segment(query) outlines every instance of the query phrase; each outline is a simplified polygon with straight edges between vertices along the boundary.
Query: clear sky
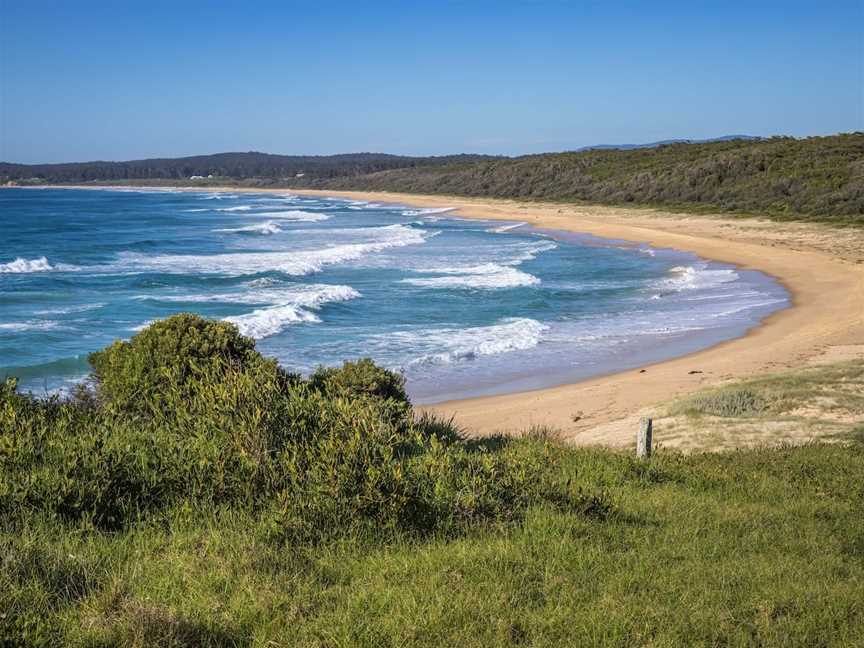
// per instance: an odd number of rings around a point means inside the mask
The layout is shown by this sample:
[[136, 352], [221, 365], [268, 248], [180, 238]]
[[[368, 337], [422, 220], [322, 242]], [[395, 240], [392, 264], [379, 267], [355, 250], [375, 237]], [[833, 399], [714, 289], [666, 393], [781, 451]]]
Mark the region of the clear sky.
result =
[[702, 138], [731, 134], [806, 136], [864, 129], [864, 35], [864, 0], [702, 1], [440, 1], [308, 0], [304, 2], [133, 1], [0, 1], [0, 160], [31, 163], [135, 158], [253, 150], [287, 154], [319, 154], [364, 151], [422, 154], [473, 152], [513, 154], [568, 149], [599, 143], [637, 143], [677, 137]]

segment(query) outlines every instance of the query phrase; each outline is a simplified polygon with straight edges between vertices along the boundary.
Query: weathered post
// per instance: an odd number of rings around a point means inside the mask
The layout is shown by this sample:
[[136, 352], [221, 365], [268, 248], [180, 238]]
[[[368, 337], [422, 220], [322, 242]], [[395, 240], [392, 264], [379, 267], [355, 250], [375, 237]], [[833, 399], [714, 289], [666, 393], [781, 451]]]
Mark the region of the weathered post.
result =
[[653, 422], [651, 417], [642, 417], [640, 420], [640, 425], [637, 437], [637, 442], [636, 453], [638, 458], [650, 458], [652, 449], [652, 444]]

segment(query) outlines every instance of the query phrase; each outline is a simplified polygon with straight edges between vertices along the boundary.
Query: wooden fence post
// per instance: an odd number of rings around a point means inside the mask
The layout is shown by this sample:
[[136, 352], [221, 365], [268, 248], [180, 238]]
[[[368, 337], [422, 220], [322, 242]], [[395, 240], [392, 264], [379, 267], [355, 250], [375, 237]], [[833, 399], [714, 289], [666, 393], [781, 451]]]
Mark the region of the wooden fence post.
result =
[[642, 417], [640, 420], [640, 425], [637, 437], [637, 442], [636, 453], [638, 458], [650, 458], [652, 449], [653, 422], [651, 417]]

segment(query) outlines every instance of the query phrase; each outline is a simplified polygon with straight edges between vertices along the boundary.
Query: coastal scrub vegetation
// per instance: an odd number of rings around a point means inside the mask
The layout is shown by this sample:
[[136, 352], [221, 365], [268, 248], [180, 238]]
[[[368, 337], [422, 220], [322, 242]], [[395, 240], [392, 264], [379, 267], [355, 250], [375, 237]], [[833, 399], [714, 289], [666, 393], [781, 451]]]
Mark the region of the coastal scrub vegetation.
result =
[[532, 155], [515, 158], [387, 170], [375, 173], [319, 179], [302, 179], [299, 183], [320, 188], [380, 191], [639, 206], [659, 206], [669, 209], [706, 212], [717, 211], [749, 215], [760, 215], [779, 220], [795, 219], [864, 226], [864, 133], [850, 133], [827, 137], [746, 139], [700, 143], [679, 143], [627, 150], [605, 149]]
[[[401, 377], [365, 359], [319, 370], [306, 380], [264, 357], [230, 324], [181, 313], [92, 355], [93, 377], [67, 397], [37, 398], [21, 392], [10, 377], [0, 387], [0, 645], [167, 646], [713, 645], [724, 644], [801, 645], [853, 644], [864, 629], [860, 584], [864, 576], [864, 443], [813, 445], [687, 456], [662, 450], [649, 462], [609, 450], [567, 448], [552, 430], [536, 427], [517, 438], [468, 439], [449, 421], [414, 414]], [[742, 396], [694, 402], [735, 415]], [[774, 407], [761, 390], [758, 402]]]

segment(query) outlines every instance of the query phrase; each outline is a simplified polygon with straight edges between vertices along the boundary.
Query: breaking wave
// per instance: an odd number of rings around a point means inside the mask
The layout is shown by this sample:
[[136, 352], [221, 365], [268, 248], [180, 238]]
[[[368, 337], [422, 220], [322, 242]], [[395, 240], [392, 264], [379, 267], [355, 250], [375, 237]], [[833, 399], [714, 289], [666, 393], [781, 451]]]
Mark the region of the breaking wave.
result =
[[507, 288], [529, 286], [539, 284], [540, 280], [534, 276], [510, 266], [506, 266], [493, 263], [488, 263], [482, 265], [453, 269], [440, 268], [433, 271], [447, 276], [402, 279], [402, 283], [418, 286], [438, 288], [465, 288], [486, 289]]
[[714, 289], [723, 284], [734, 282], [739, 279], [739, 274], [732, 268], [709, 268], [706, 262], [692, 265], [672, 267], [668, 272], [669, 276], [656, 282], [655, 287], [670, 291]]
[[47, 258], [43, 256], [35, 259], [27, 259], [19, 257], [12, 261], [7, 263], [0, 264], [0, 274], [6, 273], [13, 274], [59, 271], [73, 271], [78, 269], [76, 266], [67, 264], [58, 264], [54, 265], [50, 264]]
[[447, 213], [455, 210], [457, 208], [451, 207], [444, 207], [440, 208], [407, 209], [401, 212], [402, 215], [411, 217], [426, 216]]
[[425, 242], [427, 235], [426, 231], [399, 225], [393, 225], [369, 229], [385, 235], [379, 240], [367, 242], [335, 245], [321, 249], [275, 252], [228, 253], [209, 255], [148, 255], [126, 252], [118, 254], [118, 262], [108, 269], [131, 273], [150, 272], [179, 273], [199, 272], [234, 276], [272, 271], [298, 276], [321, 271], [325, 266], [349, 261], [390, 248], [421, 244]]
[[237, 325], [243, 335], [259, 339], [277, 334], [290, 324], [306, 322], [320, 322], [319, 318], [313, 311], [328, 303], [346, 301], [361, 297], [360, 293], [349, 286], [339, 285], [312, 285], [290, 290], [279, 290], [259, 291], [250, 295], [230, 296], [224, 297], [236, 297], [228, 301], [239, 301], [243, 303], [248, 300], [272, 302], [272, 305], [257, 309], [247, 314], [224, 318]]
[[424, 364], [440, 365], [474, 360], [480, 357], [530, 349], [537, 346], [548, 326], [532, 318], [504, 318], [495, 325], [460, 329], [456, 328], [440, 328], [411, 332], [395, 332], [387, 335], [390, 344], [404, 345], [413, 350], [419, 351], [420, 355], [410, 362], [411, 365]]
[[267, 221], [262, 223], [236, 228], [226, 228], [213, 230], [214, 232], [231, 233], [243, 233], [269, 235], [280, 233], [282, 230], [278, 223], [274, 221]]
[[298, 210], [286, 210], [282, 211], [274, 211], [256, 212], [254, 216], [261, 216], [301, 222], [318, 222], [328, 220], [332, 217], [326, 214], [321, 214]]

